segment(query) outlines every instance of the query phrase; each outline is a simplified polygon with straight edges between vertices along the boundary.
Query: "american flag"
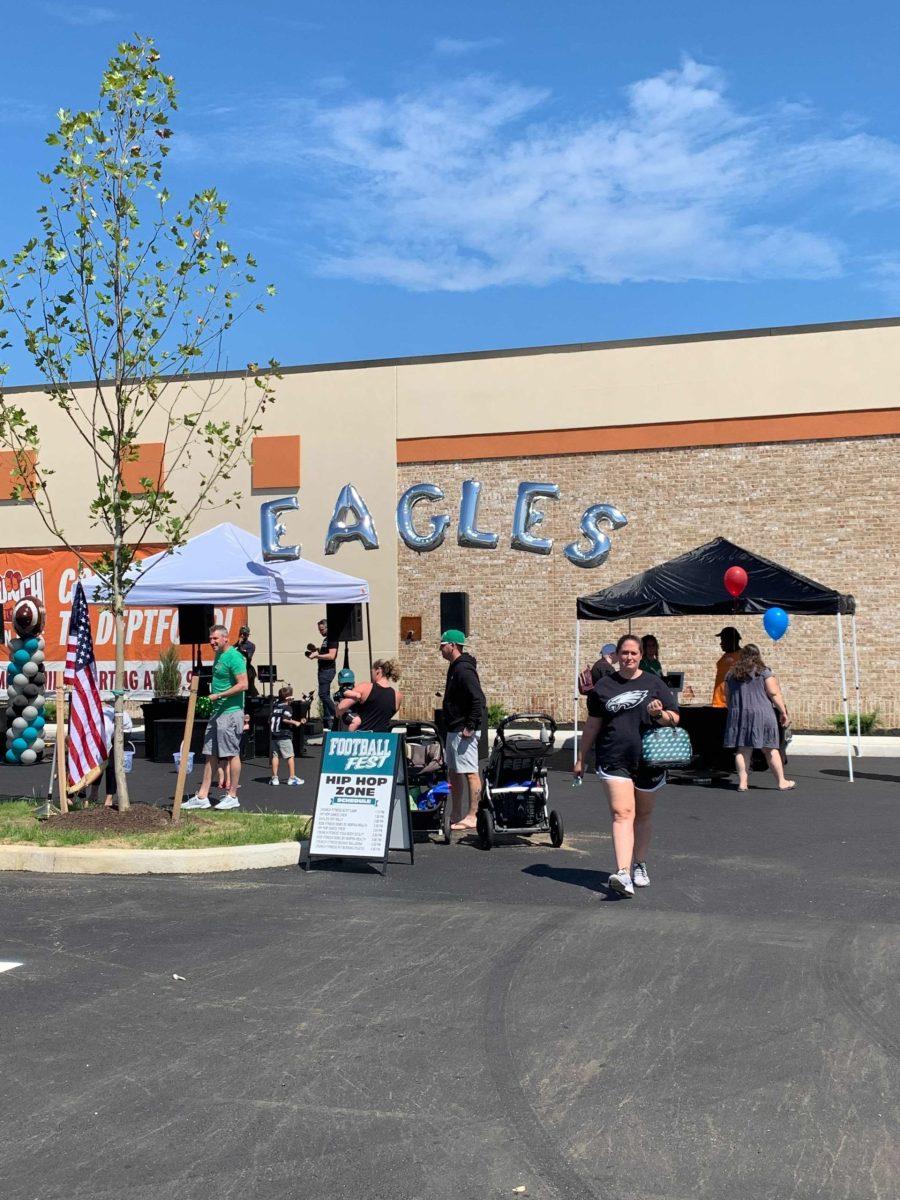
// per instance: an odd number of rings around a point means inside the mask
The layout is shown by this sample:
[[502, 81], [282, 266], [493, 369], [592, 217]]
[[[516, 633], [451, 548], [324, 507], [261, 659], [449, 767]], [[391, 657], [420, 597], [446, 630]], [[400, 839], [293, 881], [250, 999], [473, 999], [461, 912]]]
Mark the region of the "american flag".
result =
[[63, 684], [71, 689], [67, 771], [70, 791], [78, 791], [97, 778], [107, 755], [105, 740], [105, 725], [98, 685], [88, 609], [82, 584], [78, 582], [74, 589]]

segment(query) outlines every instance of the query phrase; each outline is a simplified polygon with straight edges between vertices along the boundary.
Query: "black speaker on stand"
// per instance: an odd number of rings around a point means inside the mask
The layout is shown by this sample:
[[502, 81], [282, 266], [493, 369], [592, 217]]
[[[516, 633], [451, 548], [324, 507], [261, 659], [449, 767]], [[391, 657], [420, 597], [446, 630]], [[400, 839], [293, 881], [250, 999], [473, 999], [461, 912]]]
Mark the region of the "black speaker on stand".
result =
[[456, 591], [440, 592], [440, 627], [441, 633], [449, 629], [458, 629], [468, 638], [469, 632], [469, 596], [467, 592]]
[[326, 616], [329, 640], [349, 642], [364, 641], [362, 603], [354, 604], [326, 604]]
[[178, 605], [178, 640], [180, 645], [190, 645], [192, 649], [192, 668], [195, 673], [200, 671], [202, 664], [200, 647], [208, 641], [210, 629], [215, 622], [214, 606], [210, 605]]

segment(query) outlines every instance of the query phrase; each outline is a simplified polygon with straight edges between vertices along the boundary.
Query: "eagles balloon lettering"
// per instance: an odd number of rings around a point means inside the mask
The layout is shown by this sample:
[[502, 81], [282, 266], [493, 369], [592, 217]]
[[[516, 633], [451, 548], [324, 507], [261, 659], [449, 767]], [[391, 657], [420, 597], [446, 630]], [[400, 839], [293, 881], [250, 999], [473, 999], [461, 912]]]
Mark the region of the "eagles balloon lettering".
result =
[[[451, 519], [448, 513], [431, 513], [427, 519], [427, 532], [420, 532], [414, 525], [414, 508], [426, 500], [438, 504], [444, 500], [444, 491], [432, 483], [416, 483], [403, 493], [396, 508], [396, 525], [399, 538], [410, 549], [420, 554], [433, 552], [443, 545]], [[341, 489], [335, 504], [325, 543], [325, 555], [334, 555], [344, 543], [357, 542], [366, 550], [379, 549], [379, 542], [371, 512], [358, 489], [350, 482]], [[581, 569], [602, 566], [611, 551], [612, 543], [601, 523], [616, 531], [627, 525], [627, 518], [612, 504], [594, 503], [584, 511], [579, 522], [580, 536], [588, 542], [585, 549], [577, 539], [564, 547], [563, 554], [569, 562]], [[533, 506], [540, 500], [558, 500], [559, 486], [551, 483], [522, 482], [518, 485], [510, 541], [511, 549], [534, 554], [546, 555], [552, 552], [553, 540], [536, 536], [532, 531], [544, 520], [544, 513]], [[260, 528], [263, 558], [267, 563], [300, 558], [300, 544], [284, 546], [281, 540], [287, 529], [279, 520], [281, 514], [301, 507], [297, 495], [265, 502], [261, 507]], [[468, 479], [462, 485], [457, 526], [457, 544], [465, 549], [495, 550], [499, 544], [500, 534], [477, 527], [478, 510], [482, 487], [480, 481]]]

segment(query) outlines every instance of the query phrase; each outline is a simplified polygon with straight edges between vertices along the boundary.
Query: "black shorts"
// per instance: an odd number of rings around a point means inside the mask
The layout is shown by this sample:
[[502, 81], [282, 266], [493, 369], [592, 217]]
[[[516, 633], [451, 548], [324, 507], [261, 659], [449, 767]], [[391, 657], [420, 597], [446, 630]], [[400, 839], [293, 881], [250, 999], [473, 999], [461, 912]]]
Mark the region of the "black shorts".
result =
[[656, 791], [667, 783], [666, 772], [655, 770], [642, 763], [637, 767], [619, 762], [598, 760], [597, 767], [597, 773], [600, 778], [623, 779], [630, 779], [637, 790], [648, 792]]

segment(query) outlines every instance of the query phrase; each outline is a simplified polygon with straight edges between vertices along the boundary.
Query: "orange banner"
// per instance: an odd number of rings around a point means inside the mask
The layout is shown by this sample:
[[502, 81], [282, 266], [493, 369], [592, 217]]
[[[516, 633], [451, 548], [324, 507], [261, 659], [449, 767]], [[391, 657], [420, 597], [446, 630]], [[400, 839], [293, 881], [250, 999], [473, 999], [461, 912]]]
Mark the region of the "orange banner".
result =
[[[78, 559], [67, 550], [36, 550], [0, 551], [0, 599], [2, 603], [4, 627], [10, 637], [12, 611], [16, 602], [26, 596], [38, 598], [46, 610], [45, 637], [46, 689], [48, 694], [57, 686], [65, 661], [72, 592], [77, 577]], [[126, 688], [136, 699], [153, 695], [153, 671], [162, 650], [178, 642], [178, 608], [157, 608], [129, 607], [126, 611]], [[114, 681], [115, 650], [113, 617], [109, 611], [91, 606], [92, 631], [100, 689], [112, 689]], [[228, 628], [230, 641], [237, 641], [239, 627], [247, 622], [246, 607], [215, 608], [215, 620]], [[191, 679], [191, 646], [178, 646], [185, 687]], [[0, 657], [0, 689], [6, 689], [6, 655]], [[211, 651], [207, 648], [203, 661], [211, 662]], [[85, 558], [99, 557], [99, 550], [95, 555], [85, 554]], [[149, 549], [140, 558], [157, 551]]]

